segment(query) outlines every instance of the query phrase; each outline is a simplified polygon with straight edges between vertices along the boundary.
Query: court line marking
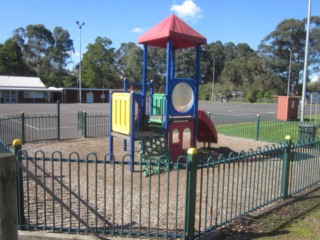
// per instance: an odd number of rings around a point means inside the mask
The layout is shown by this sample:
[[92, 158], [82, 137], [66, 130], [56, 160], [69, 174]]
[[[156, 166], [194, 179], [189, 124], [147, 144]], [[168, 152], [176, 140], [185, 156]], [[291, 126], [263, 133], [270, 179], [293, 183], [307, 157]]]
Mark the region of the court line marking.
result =
[[[76, 128], [79, 126], [69, 126], [65, 127], [59, 127], [62, 129], [67, 129]], [[92, 125], [88, 125], [88, 127], [93, 126], [108, 126], [108, 124], [96, 124]], [[58, 128], [44, 128], [42, 129], [38, 129], [41, 130], [53, 130]]]
[[[36, 130], [40, 130], [40, 128], [35, 127], [31, 125], [25, 123], [24, 125], [30, 128], [32, 128]], [[7, 119], [14, 122], [20, 123], [22, 122], [14, 119]], [[5, 117], [1, 116], [0, 117], [3, 119], [5, 119]]]

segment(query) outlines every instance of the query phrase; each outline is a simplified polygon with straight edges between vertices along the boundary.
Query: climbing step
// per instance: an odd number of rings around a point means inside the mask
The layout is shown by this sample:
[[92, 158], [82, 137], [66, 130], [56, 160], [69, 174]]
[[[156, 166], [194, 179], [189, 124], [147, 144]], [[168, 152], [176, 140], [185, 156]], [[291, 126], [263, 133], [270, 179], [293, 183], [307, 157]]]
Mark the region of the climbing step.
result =
[[169, 171], [170, 167], [170, 154], [166, 138], [165, 138], [163, 134], [162, 136], [154, 137], [144, 137], [139, 139], [140, 147], [140, 157], [141, 161], [147, 163], [151, 163], [145, 165], [145, 175], [147, 176], [151, 174], [156, 174], [162, 171]]

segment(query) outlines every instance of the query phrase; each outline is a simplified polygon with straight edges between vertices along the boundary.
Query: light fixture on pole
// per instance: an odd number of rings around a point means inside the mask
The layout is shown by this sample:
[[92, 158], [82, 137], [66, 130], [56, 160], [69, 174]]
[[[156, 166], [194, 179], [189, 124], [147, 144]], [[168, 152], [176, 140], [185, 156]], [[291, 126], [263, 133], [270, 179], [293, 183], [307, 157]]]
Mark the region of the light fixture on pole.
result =
[[80, 35], [80, 54], [79, 69], [79, 103], [83, 102], [82, 101], [82, 97], [81, 94], [82, 90], [81, 89], [81, 56], [82, 58], [81, 54], [82, 56], [81, 49], [81, 31], [82, 27], [86, 24], [83, 22], [80, 23], [79, 21], [76, 21], [77, 26], [78, 24]]
[[211, 101], [214, 101], [214, 84], [215, 70], [215, 57], [213, 57], [213, 67], [212, 82], [212, 88]]
[[290, 94], [290, 89], [291, 75], [291, 68], [292, 54], [292, 50], [293, 49], [289, 48], [290, 54], [289, 66], [288, 81], [287, 96], [291, 95]]

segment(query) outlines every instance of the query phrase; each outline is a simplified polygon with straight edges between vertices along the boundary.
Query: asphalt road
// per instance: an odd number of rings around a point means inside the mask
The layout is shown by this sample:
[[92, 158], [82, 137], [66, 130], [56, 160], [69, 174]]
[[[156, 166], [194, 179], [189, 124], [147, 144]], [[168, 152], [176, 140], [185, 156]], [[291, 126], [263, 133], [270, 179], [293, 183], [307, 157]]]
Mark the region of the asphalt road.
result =
[[[262, 116], [267, 116], [275, 118], [277, 111], [277, 104], [261, 104], [239, 103], [227, 103], [204, 101], [199, 101], [199, 109], [203, 110], [207, 112], [223, 114], [243, 116], [255, 116], [258, 114]], [[27, 114], [48, 114], [57, 112], [57, 104], [0, 104], [0, 116], [6, 115], [17, 114], [24, 112]], [[109, 108], [109, 104], [60, 104], [61, 114], [69, 116], [75, 114], [79, 111], [83, 111], [101, 113], [106, 113]]]
[[[240, 116], [253, 117], [259, 114], [261, 118], [276, 119], [277, 111], [277, 104], [261, 104], [239, 103], [227, 103], [204, 101], [199, 101], [199, 109], [216, 114], [220, 114], [236, 116]], [[89, 113], [108, 113], [109, 104], [60, 104], [61, 120], [61, 139], [72, 138], [79, 138], [81, 136], [77, 129], [77, 115], [78, 111], [85, 111]], [[0, 104], [0, 116], [19, 114], [23, 112], [30, 115], [36, 114], [37, 115], [45, 115], [57, 113], [57, 104]], [[308, 107], [305, 112], [309, 113]]]
[[[60, 124], [61, 128], [60, 135], [61, 139], [76, 138], [80, 138], [82, 135], [78, 132], [77, 127], [77, 115], [78, 111], [86, 111], [89, 113], [108, 113], [108, 104], [60, 104], [60, 108], [61, 120]], [[0, 104], [0, 116], [4, 116], [18, 114], [22, 112], [29, 115], [46, 115], [53, 114], [57, 113], [57, 104]]]
[[213, 114], [221, 114], [237, 116], [255, 117], [258, 113], [261, 117], [263, 117], [271, 119], [275, 119], [277, 114], [277, 104], [262, 104], [240, 103], [229, 103], [213, 102], [213, 103], [209, 101], [200, 101], [199, 104], [199, 109], [201, 109], [207, 112], [211, 112]]

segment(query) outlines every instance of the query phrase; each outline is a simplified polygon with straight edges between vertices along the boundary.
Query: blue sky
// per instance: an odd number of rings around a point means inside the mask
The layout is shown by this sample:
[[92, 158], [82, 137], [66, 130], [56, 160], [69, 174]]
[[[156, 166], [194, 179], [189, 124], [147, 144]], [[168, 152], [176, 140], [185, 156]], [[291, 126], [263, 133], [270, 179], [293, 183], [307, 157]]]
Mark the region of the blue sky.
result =
[[[78, 20], [86, 23], [82, 29], [82, 52], [86, 52], [86, 47], [89, 43], [93, 43], [96, 37], [106, 37], [113, 41], [113, 47], [118, 48], [122, 42], [137, 42], [137, 38], [145, 31], [153, 27], [171, 14], [175, 14], [207, 38], [208, 43], [219, 41], [223, 43], [231, 42], [238, 43], [247, 43], [255, 50], [263, 38], [274, 30], [282, 20], [291, 18], [302, 19], [308, 16], [308, 0], [161, 0], [80, 0], [76, 1], [70, 0], [11, 0], [1, 2], [0, 21], [0, 44], [12, 36], [12, 31], [19, 27], [25, 27], [30, 24], [44, 24], [46, 28], [52, 31], [56, 25], [69, 31], [74, 42], [75, 54], [73, 58], [76, 63], [79, 58], [79, 29], [75, 22]], [[312, 0], [312, 6], [311, 15], [320, 15], [320, 0]]]

